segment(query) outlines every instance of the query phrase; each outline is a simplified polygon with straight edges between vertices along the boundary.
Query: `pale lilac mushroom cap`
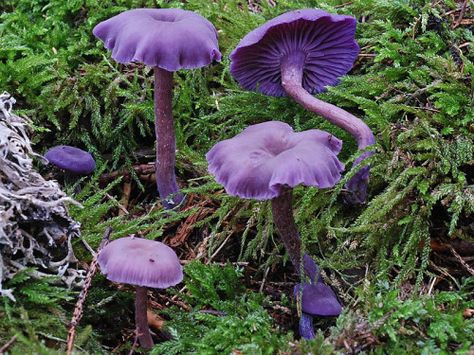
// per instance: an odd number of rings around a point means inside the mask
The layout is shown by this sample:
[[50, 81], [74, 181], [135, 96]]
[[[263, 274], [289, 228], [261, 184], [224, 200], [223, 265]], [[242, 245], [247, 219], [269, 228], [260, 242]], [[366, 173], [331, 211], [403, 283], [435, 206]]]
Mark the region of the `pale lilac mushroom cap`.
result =
[[160, 242], [140, 238], [126, 237], [112, 241], [99, 254], [98, 260], [102, 273], [111, 281], [145, 287], [164, 289], [175, 285], [181, 282], [183, 278], [183, 271], [178, 258], [173, 249]]
[[232, 138], [219, 142], [207, 153], [208, 169], [215, 177], [217, 182], [224, 186], [228, 194], [250, 199], [263, 200], [271, 199], [280, 195], [283, 186], [294, 187], [300, 184], [322, 188], [328, 188], [334, 186], [340, 179], [344, 166], [337, 158], [343, 143], [337, 138], [326, 132], [314, 129], [296, 133], [288, 124], [277, 121], [270, 121], [247, 127], [243, 132]]
[[75, 147], [64, 145], [56, 146], [48, 150], [44, 156], [51, 164], [56, 166], [61, 169], [74, 174], [84, 175], [92, 173], [96, 167], [95, 161], [90, 153]]
[[281, 84], [280, 64], [283, 58], [294, 57], [295, 61], [302, 62], [303, 68], [303, 88], [312, 94], [324, 91], [326, 86], [331, 86], [338, 83], [338, 78], [346, 73], [351, 69], [360, 49], [355, 39], [356, 21], [352, 16], [330, 14], [320, 9], [303, 9], [285, 13], [267, 22], [246, 35], [230, 55], [231, 63], [230, 69], [233, 76], [242, 87], [248, 90], [257, 91], [270, 96], [285, 96], [286, 94]]
[[98, 38], [103, 41], [106, 48], [112, 51], [112, 58], [120, 63], [139, 62], [152, 67], [158, 67], [170, 71], [203, 67], [221, 59], [221, 54], [218, 47], [218, 39], [217, 32], [212, 24], [207, 20], [194, 12], [178, 9], [133, 9], [119, 14], [98, 24], [93, 30], [93, 34]]

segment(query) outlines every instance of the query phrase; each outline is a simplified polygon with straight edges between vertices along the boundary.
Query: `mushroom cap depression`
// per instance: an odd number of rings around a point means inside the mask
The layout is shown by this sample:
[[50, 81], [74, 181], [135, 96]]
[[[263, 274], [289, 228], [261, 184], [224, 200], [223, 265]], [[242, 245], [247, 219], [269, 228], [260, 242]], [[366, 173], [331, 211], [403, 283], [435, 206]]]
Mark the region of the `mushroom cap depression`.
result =
[[111, 281], [139, 286], [163, 289], [177, 284], [181, 282], [183, 278], [183, 274], [182, 267], [176, 254], [171, 248], [160, 242], [140, 238], [126, 237], [115, 240], [110, 243], [100, 252], [98, 260], [102, 273]]
[[49, 162], [59, 168], [74, 174], [86, 175], [92, 173], [95, 169], [96, 165], [95, 161], [90, 153], [75, 147], [64, 145], [56, 146], [48, 150], [44, 156]]
[[217, 32], [212, 24], [206, 19], [194, 12], [178, 9], [133, 9], [121, 13], [96, 25], [92, 32], [96, 37], [103, 41], [106, 48], [112, 51], [112, 58], [120, 63], [140, 62], [153, 67], [158, 67], [170, 71], [203, 67], [221, 59], [221, 54], [218, 47]]
[[245, 198], [260, 200], [272, 199], [280, 195], [283, 186], [295, 187], [300, 184], [322, 188], [328, 188], [333, 186], [340, 180], [344, 165], [338, 160], [337, 156], [342, 146], [342, 142], [330, 134], [320, 130], [310, 130], [296, 133], [288, 124], [277, 121], [271, 121], [250, 126], [233, 138], [219, 142], [206, 154], [209, 172], [215, 176], [217, 182], [223, 185], [229, 194]]
[[[303, 288], [301, 301], [302, 311], [313, 316], [337, 316], [342, 312], [342, 308], [335, 294], [330, 287], [321, 282], [313, 284], [304, 283]], [[298, 294], [301, 290], [301, 285], [297, 285], [295, 288], [295, 294]]]
[[353, 64], [359, 53], [359, 47], [355, 39], [356, 20], [350, 16], [330, 14], [322, 10], [316, 9], [304, 9], [285, 13], [272, 19], [246, 35], [230, 55], [231, 63], [231, 73], [240, 85], [247, 90], [256, 91], [272, 96], [286, 96], [285, 92], [281, 84], [280, 64], [283, 59], [292, 58], [303, 65], [303, 86], [308, 92], [313, 93], [324, 91], [325, 87], [337, 84], [339, 77], [345, 74], [352, 68]]

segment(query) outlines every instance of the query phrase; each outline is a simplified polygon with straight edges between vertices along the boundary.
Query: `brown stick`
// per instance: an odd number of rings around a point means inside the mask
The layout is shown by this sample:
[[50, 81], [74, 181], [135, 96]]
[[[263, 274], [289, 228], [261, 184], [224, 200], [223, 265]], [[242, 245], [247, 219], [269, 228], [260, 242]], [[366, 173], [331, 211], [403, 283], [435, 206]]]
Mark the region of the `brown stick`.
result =
[[462, 266], [473, 276], [474, 276], [474, 269], [464, 260], [463, 259], [452, 246], [449, 245], [449, 248], [451, 252]]
[[127, 210], [129, 202], [132, 189], [132, 185], [131, 181], [125, 181], [123, 185], [123, 193], [121, 198], [119, 202], [120, 204], [123, 208], [119, 209], [118, 216], [124, 215], [128, 215], [129, 214]]
[[16, 341], [17, 337], [15, 334], [11, 339], [0, 348], [0, 354], [2, 354]]
[[460, 13], [458, 19], [454, 25], [453, 24], [453, 29], [457, 28], [461, 23], [461, 22], [463, 19], [464, 14], [467, 6], [468, 0], [464, 0]]
[[83, 286], [77, 301], [76, 304], [68, 333], [67, 342], [67, 355], [71, 355], [74, 346], [74, 342], [76, 327], [79, 323], [82, 317], [83, 311], [83, 306], [87, 296], [93, 277], [97, 270], [98, 263], [97, 258], [101, 250], [108, 244], [112, 231], [112, 227], [107, 227], [103, 235], [102, 241], [99, 247], [97, 252], [94, 256], [91, 263]]
[[[130, 178], [130, 170], [128, 169], [122, 169], [124, 170], [113, 171], [113, 172], [101, 175], [100, 180], [100, 182], [107, 182], [115, 179], [122, 176], [126, 178]], [[136, 165], [132, 167], [136, 174], [139, 175], [150, 175], [155, 173], [155, 165], [153, 164], [139, 164], [141, 165]]]

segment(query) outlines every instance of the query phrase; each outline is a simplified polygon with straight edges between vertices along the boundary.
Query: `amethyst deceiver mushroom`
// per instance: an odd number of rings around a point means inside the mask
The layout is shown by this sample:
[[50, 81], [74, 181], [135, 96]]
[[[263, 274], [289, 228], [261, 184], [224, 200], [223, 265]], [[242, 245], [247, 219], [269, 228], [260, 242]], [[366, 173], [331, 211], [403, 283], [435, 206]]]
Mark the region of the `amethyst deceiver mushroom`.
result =
[[113, 59], [120, 63], [139, 62], [154, 68], [154, 85], [156, 152], [156, 178], [158, 191], [165, 208], [171, 209], [177, 206], [182, 202], [184, 197], [180, 192], [176, 182], [175, 169], [175, 153], [176, 147], [172, 108], [173, 72], [182, 69], [190, 69], [206, 66], [215, 61], [220, 61], [221, 57], [218, 47], [217, 32], [212, 24], [206, 19], [194, 12], [178, 9], [135, 9], [124, 12], [98, 24], [93, 30], [93, 34], [102, 41], [107, 49], [111, 50]]
[[[312, 94], [324, 91], [325, 87], [337, 84], [339, 77], [350, 71], [359, 52], [359, 47], [355, 39], [356, 20], [350, 16], [330, 14], [320, 9], [304, 9], [285, 13], [274, 18], [246, 35], [230, 55], [231, 62], [230, 71], [240, 86], [248, 90], [257, 91], [270, 96], [289, 96], [308, 110], [320, 115], [332, 123], [349, 132], [357, 141], [360, 151], [376, 142], [369, 127], [360, 119], [338, 107], [313, 97]], [[356, 173], [346, 185], [351, 194], [348, 198], [349, 202], [360, 203], [365, 201], [370, 168], [366, 165]], [[353, 164], [358, 165], [366, 157], [372, 153], [365, 152]]]
[[100, 253], [98, 257], [98, 262], [102, 272], [110, 281], [129, 284], [136, 286], [135, 315], [137, 334], [140, 344], [144, 348], [150, 348], [154, 345], [150, 332], [147, 319], [147, 287], [163, 289], [173, 286], [181, 282], [183, 278], [183, 271], [176, 253], [168, 246], [160, 242], [131, 237], [125, 237], [113, 241], [106, 246]]
[[313, 325], [313, 316], [319, 316], [330, 317], [337, 316], [341, 313], [342, 308], [335, 294], [331, 288], [320, 280], [315, 283], [309, 283], [299, 284], [295, 286], [294, 291], [295, 297], [301, 301], [301, 307], [302, 315], [299, 324], [299, 331], [301, 336], [306, 339], [313, 339], [315, 335]]
[[47, 151], [44, 156], [48, 161], [51, 164], [69, 173], [76, 175], [86, 175], [92, 173], [96, 167], [95, 161], [90, 153], [73, 146], [61, 145], [52, 148]]
[[[292, 209], [292, 190], [296, 185], [314, 186], [320, 188], [332, 188], [340, 179], [344, 166], [337, 158], [343, 142], [326, 132], [314, 129], [296, 133], [288, 124], [277, 121], [271, 121], [250, 126], [235, 137], [217, 143], [206, 155], [209, 172], [214, 175], [217, 182], [223, 185], [228, 194], [248, 199], [263, 200], [271, 200], [273, 219], [293, 265], [298, 274], [312, 283], [321, 284], [328, 288], [320, 279], [318, 267], [307, 254], [301, 259], [301, 242]], [[328, 303], [326, 298], [313, 300], [314, 305], [319, 303], [320, 315], [339, 315], [341, 308], [336, 297], [333, 292], [333, 303]], [[339, 306], [339, 313], [335, 314], [333, 306], [336, 302]], [[301, 275], [301, 261], [303, 265], [303, 275]]]

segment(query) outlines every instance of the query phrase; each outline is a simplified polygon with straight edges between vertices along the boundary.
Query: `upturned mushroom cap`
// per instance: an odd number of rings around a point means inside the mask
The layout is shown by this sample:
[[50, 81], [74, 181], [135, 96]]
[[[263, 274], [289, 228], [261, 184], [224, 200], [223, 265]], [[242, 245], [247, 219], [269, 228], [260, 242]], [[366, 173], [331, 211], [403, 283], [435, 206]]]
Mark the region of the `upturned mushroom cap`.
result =
[[209, 65], [213, 60], [220, 61], [221, 57], [218, 46], [217, 33], [213, 25], [207, 20], [194, 12], [178, 9], [133, 9], [119, 14], [95, 26], [93, 33], [96, 37], [103, 41], [106, 48], [112, 51], [112, 58], [120, 63], [141, 62], [148, 66], [159, 67], [171, 71], [176, 71], [182, 68], [189, 69]]
[[102, 273], [111, 281], [146, 287], [157, 288], [167, 288], [175, 285], [181, 282], [183, 278], [183, 274], [182, 267], [176, 254], [171, 248], [161, 242], [148, 240], [140, 238], [126, 237], [115, 240], [110, 243], [100, 252], [98, 260]]
[[229, 194], [245, 198], [260, 200], [271, 199], [280, 195], [282, 186], [294, 187], [300, 184], [322, 188], [328, 188], [334, 186], [340, 179], [344, 166], [338, 159], [337, 155], [342, 147], [342, 142], [330, 134], [320, 130], [312, 130], [296, 133], [288, 124], [277, 121], [271, 121], [250, 126], [233, 138], [219, 142], [207, 153], [208, 169], [215, 177], [217, 182], [223, 185]]
[[[301, 300], [302, 311], [313, 316], [337, 316], [342, 312], [342, 308], [335, 294], [330, 287], [321, 282], [318, 282], [314, 284], [305, 283], [303, 286]], [[301, 293], [301, 285], [297, 285], [295, 288], [295, 294]]]
[[44, 157], [52, 164], [66, 171], [70, 172], [74, 174], [84, 174], [84, 175], [92, 173], [95, 170], [96, 164], [91, 154], [78, 148], [70, 146], [64, 145], [59, 145], [61, 146], [56, 146], [47, 151]]
[[258, 91], [269, 96], [286, 96], [285, 92], [281, 84], [280, 64], [282, 60], [288, 60], [300, 62], [303, 67], [303, 86], [309, 93], [315, 93], [323, 91], [325, 87], [337, 84], [339, 77], [345, 74], [351, 69], [359, 51], [359, 47], [355, 39], [356, 20], [350, 16], [330, 14], [322, 10], [316, 9], [304, 9], [285, 13], [269, 21], [246, 35], [231, 54], [231, 73], [240, 85], [247, 90]]

